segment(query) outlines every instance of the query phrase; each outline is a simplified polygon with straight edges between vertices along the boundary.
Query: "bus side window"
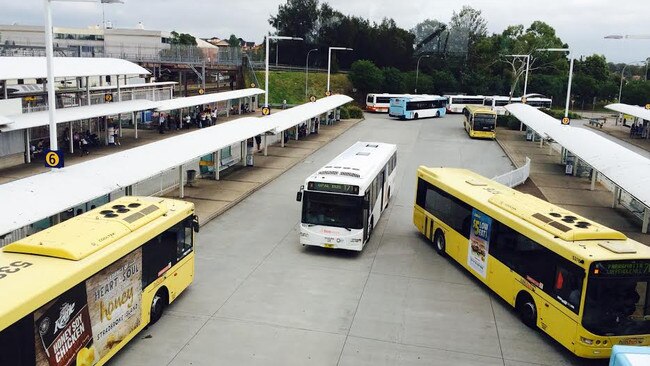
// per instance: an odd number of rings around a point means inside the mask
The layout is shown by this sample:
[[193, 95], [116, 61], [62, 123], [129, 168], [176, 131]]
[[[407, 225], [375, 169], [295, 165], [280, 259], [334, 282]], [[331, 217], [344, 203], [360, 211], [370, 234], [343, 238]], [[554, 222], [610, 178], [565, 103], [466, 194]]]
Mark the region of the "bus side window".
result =
[[553, 290], [555, 297], [559, 299], [561, 303], [567, 302], [566, 306], [577, 313], [579, 309], [582, 289], [583, 275], [581, 270], [571, 269], [563, 264], [558, 264], [556, 267], [555, 280], [554, 278]]
[[193, 247], [193, 225], [192, 218], [187, 218], [182, 228], [178, 233], [177, 244], [177, 261], [179, 261], [191, 252]]
[[33, 365], [35, 358], [34, 325], [33, 314], [28, 315], [0, 332], [0, 346], [2, 350], [0, 353], [0, 365]]
[[173, 265], [177, 262], [177, 251], [178, 233], [181, 228], [181, 225], [176, 225], [152, 239], [143, 246], [143, 275], [142, 279], [144, 288], [161, 276]]

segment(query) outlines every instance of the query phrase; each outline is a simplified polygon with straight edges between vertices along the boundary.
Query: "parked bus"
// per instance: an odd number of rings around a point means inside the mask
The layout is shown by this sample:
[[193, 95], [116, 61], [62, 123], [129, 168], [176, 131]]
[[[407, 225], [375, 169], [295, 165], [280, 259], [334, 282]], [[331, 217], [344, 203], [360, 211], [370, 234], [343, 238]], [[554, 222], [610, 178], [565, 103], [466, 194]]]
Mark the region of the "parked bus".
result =
[[104, 364], [140, 331], [149, 324], [155, 323], [162, 315], [165, 307], [177, 298], [181, 292], [191, 284], [194, 276], [193, 232], [199, 230], [193, 203], [168, 199], [148, 197], [124, 197], [117, 200], [5, 246], [0, 253], [0, 365], [42, 366], [49, 365], [68, 365], [87, 366]]
[[609, 366], [645, 366], [650, 365], [650, 350], [648, 347], [630, 346], [625, 346], [615, 345], [612, 350], [612, 354], [610, 359]]
[[621, 233], [530, 195], [519, 192], [467, 170], [451, 168], [429, 168], [421, 166], [417, 171], [417, 189], [413, 219], [418, 230], [433, 242], [434, 249], [444, 256], [448, 255], [512, 306], [526, 325], [540, 329], [576, 355], [587, 358], [605, 358], [610, 355], [612, 345], [621, 344], [650, 345], [650, 248], [627, 237]]
[[[505, 106], [512, 103], [521, 103], [523, 98], [517, 97], [511, 98], [507, 96], [492, 96], [490, 97], [486, 97], [483, 105], [491, 108], [499, 115], [503, 115], [507, 114]], [[526, 98], [526, 104], [530, 105], [536, 108], [551, 108], [552, 103], [552, 99], [543, 96], [538, 94], [529, 94]]]
[[383, 113], [388, 113], [390, 105], [390, 99], [393, 98], [408, 96], [408, 94], [390, 94], [384, 93], [382, 94], [368, 94], [366, 100], [366, 109], [367, 111]]
[[397, 162], [397, 154], [396, 145], [376, 142], [357, 142], [316, 172], [307, 178], [297, 195], [297, 201], [302, 201], [302, 215], [300, 227], [300, 244], [305, 245], [361, 251], [371, 235], [375, 226], [387, 205], [394, 190]]
[[432, 96], [424, 95], [420, 96], [400, 97], [391, 99], [389, 115], [392, 117], [396, 117], [402, 119], [414, 119], [432, 117], [440, 117], [445, 116], [446, 110], [447, 98], [440, 96]]
[[469, 95], [444, 95], [448, 99], [447, 106], [447, 113], [463, 113], [464, 108], [468, 105], [483, 105], [485, 98], [484, 96], [476, 95], [473, 96]]
[[464, 127], [469, 136], [473, 138], [485, 138], [494, 139], [496, 136], [496, 128], [497, 114], [492, 109], [482, 106], [470, 105], [464, 108]]

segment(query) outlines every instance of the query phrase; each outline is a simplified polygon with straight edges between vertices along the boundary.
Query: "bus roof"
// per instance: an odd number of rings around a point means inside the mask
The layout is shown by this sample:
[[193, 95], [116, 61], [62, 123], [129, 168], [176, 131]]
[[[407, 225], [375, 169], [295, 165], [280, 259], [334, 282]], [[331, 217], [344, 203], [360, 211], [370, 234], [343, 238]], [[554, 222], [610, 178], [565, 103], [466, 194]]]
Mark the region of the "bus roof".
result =
[[360, 189], [360, 194], [362, 194], [385, 163], [397, 150], [396, 145], [392, 144], [377, 142], [357, 142], [350, 147], [312, 175], [307, 178], [307, 182], [312, 181], [324, 181], [333, 183], [357, 185]]
[[430, 180], [435, 180], [439, 186], [458, 197], [462, 197], [473, 206], [494, 218], [510, 226], [515, 225], [526, 227], [533, 237], [544, 237], [547, 244], [551, 243], [551, 249], [563, 250], [583, 258], [594, 260], [629, 259], [641, 257], [650, 258], [650, 248], [627, 237], [622, 233], [531, 195], [520, 192], [493, 181], [466, 169], [448, 168], [430, 168], [422, 166], [418, 168], [418, 176]]
[[496, 115], [496, 112], [489, 107], [481, 105], [467, 105], [465, 108], [471, 113], [478, 113]]
[[[5, 328], [125, 255], [129, 253], [167, 228], [172, 222], [176, 222], [193, 213], [194, 209], [193, 203], [156, 197], [138, 197], [130, 196], [121, 198], [3, 247], [0, 251], [0, 265], [4, 266], [16, 262], [28, 262], [32, 265], [10, 274], [0, 280], [0, 293], [7, 294], [0, 303], [0, 330]], [[132, 235], [141, 228], [147, 228], [142, 234]]]

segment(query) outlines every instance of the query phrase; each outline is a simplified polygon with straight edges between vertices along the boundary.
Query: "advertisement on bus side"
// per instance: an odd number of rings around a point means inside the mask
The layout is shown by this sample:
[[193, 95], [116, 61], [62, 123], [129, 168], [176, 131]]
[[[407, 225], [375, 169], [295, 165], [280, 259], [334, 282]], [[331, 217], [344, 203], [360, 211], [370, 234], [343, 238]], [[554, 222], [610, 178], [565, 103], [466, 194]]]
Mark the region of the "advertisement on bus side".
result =
[[490, 228], [493, 220], [485, 214], [473, 208], [472, 215], [472, 229], [470, 233], [468, 253], [468, 266], [478, 273], [484, 278], [486, 278], [487, 268], [487, 259], [489, 247], [490, 233]]
[[140, 325], [141, 317], [142, 271], [142, 251], [140, 247], [104, 269], [36, 311], [35, 316], [36, 366], [93, 366], [115, 346]]

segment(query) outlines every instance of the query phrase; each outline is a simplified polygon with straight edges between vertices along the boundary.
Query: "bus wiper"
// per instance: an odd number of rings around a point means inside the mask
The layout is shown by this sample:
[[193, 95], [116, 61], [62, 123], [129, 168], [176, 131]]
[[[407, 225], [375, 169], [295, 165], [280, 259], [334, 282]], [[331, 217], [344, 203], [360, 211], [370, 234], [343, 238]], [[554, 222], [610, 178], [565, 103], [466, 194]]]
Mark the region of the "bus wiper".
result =
[[343, 228], [347, 229], [345, 230], [352, 231], [352, 229], [345, 227]]

